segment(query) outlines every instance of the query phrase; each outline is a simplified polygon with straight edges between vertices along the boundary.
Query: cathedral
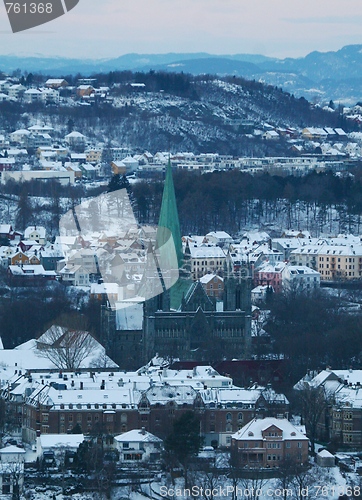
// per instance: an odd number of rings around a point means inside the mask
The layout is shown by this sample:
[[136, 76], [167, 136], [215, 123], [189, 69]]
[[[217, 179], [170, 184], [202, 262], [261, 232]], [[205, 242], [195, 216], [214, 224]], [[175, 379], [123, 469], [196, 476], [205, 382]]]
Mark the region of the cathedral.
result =
[[[170, 288], [164, 285], [168, 276], [163, 276], [159, 268], [155, 271], [155, 267], [147, 264], [138, 295], [142, 297], [147, 296], [147, 287], [151, 286], [153, 280], [159, 279], [162, 286], [156, 296], [125, 308], [118, 309], [110, 306], [103, 306], [101, 339], [105, 346], [108, 354], [124, 369], [135, 369], [148, 362], [157, 354], [170, 360], [174, 359], [213, 362], [229, 359], [244, 359], [250, 356], [251, 344], [251, 277], [247, 267], [235, 271], [232, 260], [227, 258], [223, 269], [224, 287], [224, 301], [217, 301], [207, 295], [200, 281], [192, 281], [190, 272], [188, 247], [182, 252], [181, 234], [170, 162], [167, 169], [155, 247], [163, 249], [166, 236], [172, 234], [177, 258], [172, 260], [178, 267], [177, 271], [178, 279]], [[151, 244], [147, 256], [147, 262], [157, 261]]]

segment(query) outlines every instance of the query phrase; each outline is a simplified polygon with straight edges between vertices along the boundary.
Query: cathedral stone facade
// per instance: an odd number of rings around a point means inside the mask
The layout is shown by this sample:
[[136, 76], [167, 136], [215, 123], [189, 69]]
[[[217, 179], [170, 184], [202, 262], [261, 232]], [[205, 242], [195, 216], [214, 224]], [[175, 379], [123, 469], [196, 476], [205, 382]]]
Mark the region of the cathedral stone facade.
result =
[[172, 290], [164, 292], [164, 296], [160, 303], [159, 297], [146, 301], [144, 305], [143, 340], [142, 344], [144, 361], [151, 359], [155, 354], [172, 359], [207, 361], [211, 362], [223, 359], [244, 358], [250, 353], [251, 331], [250, 278], [242, 278], [232, 273], [225, 280], [225, 301], [221, 304], [209, 298], [200, 282], [191, 283], [186, 293], [182, 298], [180, 306], [177, 310], [170, 309], [170, 300], [168, 296], [172, 294]]

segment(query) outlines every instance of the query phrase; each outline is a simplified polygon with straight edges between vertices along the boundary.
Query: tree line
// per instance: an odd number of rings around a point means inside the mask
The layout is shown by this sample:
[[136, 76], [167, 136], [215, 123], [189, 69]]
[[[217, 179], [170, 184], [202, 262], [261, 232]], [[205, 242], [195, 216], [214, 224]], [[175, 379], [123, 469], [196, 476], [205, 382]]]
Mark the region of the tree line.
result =
[[[322, 232], [360, 231], [362, 208], [362, 178], [360, 170], [356, 171], [354, 176], [338, 177], [331, 172], [319, 173], [313, 172], [303, 177], [271, 175], [267, 173], [255, 176], [236, 170], [231, 171], [207, 173], [202, 176], [184, 171], [174, 174], [175, 188], [182, 233], [204, 234], [212, 230], [224, 230], [233, 234], [251, 225], [278, 224], [283, 228], [309, 229], [317, 235]], [[140, 223], [157, 224], [161, 202], [163, 186], [162, 180], [139, 182], [133, 186], [136, 215]]]

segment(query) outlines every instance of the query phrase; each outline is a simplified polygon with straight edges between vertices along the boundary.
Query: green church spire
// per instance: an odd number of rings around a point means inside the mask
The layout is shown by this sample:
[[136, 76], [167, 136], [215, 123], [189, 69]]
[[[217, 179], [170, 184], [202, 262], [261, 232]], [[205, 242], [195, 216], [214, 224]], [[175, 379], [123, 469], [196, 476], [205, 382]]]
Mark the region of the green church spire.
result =
[[171, 162], [169, 158], [166, 174], [159, 221], [156, 239], [156, 245], [159, 249], [168, 241], [171, 232], [173, 238], [178, 262], [178, 267], [182, 268], [183, 258], [181, 234], [176, 199], [172, 174]]

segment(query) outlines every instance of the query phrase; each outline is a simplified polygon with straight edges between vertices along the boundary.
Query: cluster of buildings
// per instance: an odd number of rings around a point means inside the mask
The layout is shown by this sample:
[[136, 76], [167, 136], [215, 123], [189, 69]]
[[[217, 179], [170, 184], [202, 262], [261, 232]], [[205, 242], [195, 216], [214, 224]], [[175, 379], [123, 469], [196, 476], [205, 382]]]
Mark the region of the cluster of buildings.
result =
[[[329, 170], [341, 172], [349, 168], [361, 155], [360, 138], [356, 132], [353, 142], [342, 142], [335, 144], [328, 142], [320, 144], [312, 141], [314, 129], [303, 129], [310, 132], [302, 136], [308, 147], [304, 152], [303, 146], [294, 145], [290, 156], [257, 158], [253, 157], [234, 158], [233, 156], [214, 153], [196, 154], [189, 152], [171, 154], [167, 152], [157, 152], [153, 154], [147, 151], [137, 154], [129, 147], [110, 147], [102, 143], [91, 141], [80, 131], [73, 130], [66, 134], [53, 128], [52, 126], [42, 123], [8, 133], [0, 131], [0, 168], [1, 182], [5, 183], [10, 180], [19, 181], [56, 179], [63, 184], [72, 184], [76, 181], [91, 181], [102, 180], [111, 173], [123, 175], [136, 175], [140, 177], [150, 177], [164, 174], [169, 158], [174, 169], [193, 171], [203, 173], [218, 170], [227, 170], [236, 169], [253, 174], [268, 172], [272, 174], [291, 175], [304, 175], [313, 170], [318, 171]], [[331, 141], [332, 133], [326, 134], [326, 140]], [[347, 137], [343, 131], [337, 129], [341, 137]], [[39, 90], [31, 89], [32, 95]]]
[[11, 180], [18, 182], [34, 180], [57, 180], [64, 185], [73, 185], [76, 180], [95, 180], [101, 176], [101, 164], [102, 148], [88, 146], [86, 137], [79, 132], [73, 131], [63, 136], [47, 125], [32, 125], [25, 129], [19, 129], [7, 135], [0, 135], [0, 165], [1, 181], [4, 185]]
[[[111, 173], [148, 177], [165, 172], [169, 157], [174, 168], [202, 173], [211, 171], [236, 169], [253, 174], [266, 172], [279, 175], [304, 175], [314, 170], [318, 171], [331, 170], [340, 173], [357, 163], [362, 155], [361, 134], [357, 132], [348, 134], [341, 128], [323, 128], [309, 127], [299, 130], [289, 127], [277, 127], [267, 123], [245, 123], [241, 120], [226, 120], [225, 124], [239, 130], [240, 134], [268, 141], [287, 140], [291, 155], [278, 157], [236, 157], [214, 153], [195, 154], [191, 152], [172, 153], [159, 151], [153, 154], [148, 151], [138, 152], [129, 147], [110, 147], [102, 142], [92, 141], [80, 131], [70, 129], [67, 134], [44, 123], [37, 123], [10, 133], [0, 130], [0, 168], [1, 182], [5, 183], [10, 180], [55, 179], [64, 184], [72, 184], [76, 181], [91, 181], [103, 179]], [[63, 79], [49, 79], [37, 87], [32, 85], [24, 86], [13, 78], [0, 80], [0, 101], [17, 101], [29, 104], [39, 102], [54, 105], [75, 106], [104, 102], [119, 107], [124, 106], [130, 99], [127, 93], [122, 97], [113, 97], [113, 92], [119, 93], [119, 87], [97, 87], [95, 79], [80, 79], [77, 86], [71, 86]], [[131, 84], [127, 86], [133, 97], [133, 101], [147, 98], [147, 90], [143, 84]], [[358, 109], [346, 111], [346, 117], [356, 118]]]
[[320, 372], [309, 372], [293, 387], [297, 391], [305, 390], [306, 386], [309, 390], [320, 392], [321, 396], [328, 402], [324, 410], [318, 421], [316, 431], [317, 437], [325, 442], [331, 442], [338, 447], [341, 446], [347, 449], [359, 449], [362, 443], [362, 429], [361, 420], [362, 398], [362, 370], [356, 369], [336, 370], [329, 368]]
[[30, 82], [22, 84], [18, 79], [13, 77], [0, 80], [0, 101], [19, 102], [30, 104], [38, 103], [40, 102], [47, 105], [59, 105], [67, 103], [67, 98], [79, 99], [82, 103], [94, 103], [97, 98], [100, 101], [105, 101], [110, 91], [109, 87], [101, 87], [97, 88], [95, 84], [96, 79], [80, 79], [77, 86], [72, 86], [64, 79], [49, 79], [37, 85]]
[[[105, 369], [100, 368], [80, 369], [75, 371], [51, 369], [20, 369], [20, 365], [30, 365], [22, 359], [6, 381], [3, 377], [3, 395], [8, 403], [8, 416], [14, 416], [12, 433], [17, 435], [29, 443], [35, 442], [37, 436], [45, 434], [69, 434], [76, 428], [90, 435], [102, 434], [110, 439], [118, 434], [143, 428], [163, 439], [172, 431], [172, 422], [188, 411], [194, 412], [200, 420], [200, 429], [206, 446], [230, 446], [232, 434], [256, 417], [271, 416], [287, 418], [289, 404], [284, 395], [277, 393], [269, 387], [261, 387], [256, 384], [246, 389], [234, 386], [231, 378], [219, 375], [211, 366], [195, 367], [191, 370], [178, 370], [157, 366], [148, 367], [132, 372], [125, 372], [117, 367]], [[4, 351], [0, 354], [3, 358], [8, 353]]]

